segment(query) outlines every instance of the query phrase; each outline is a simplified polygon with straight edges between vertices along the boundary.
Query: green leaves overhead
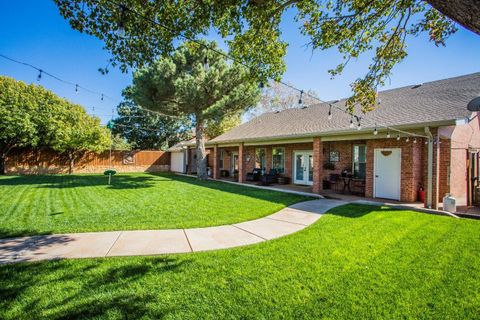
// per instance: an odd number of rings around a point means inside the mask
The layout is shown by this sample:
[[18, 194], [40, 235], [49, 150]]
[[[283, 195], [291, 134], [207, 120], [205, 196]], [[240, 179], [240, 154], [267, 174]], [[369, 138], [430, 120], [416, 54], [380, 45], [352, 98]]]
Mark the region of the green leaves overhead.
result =
[[[371, 51], [375, 55], [366, 73], [352, 84], [353, 96], [347, 101], [351, 112], [358, 103], [365, 112], [376, 106], [376, 91], [390, 75], [394, 66], [407, 56], [406, 37], [428, 32], [431, 41], [438, 45], [443, 45], [448, 36], [455, 32], [456, 28], [451, 20], [424, 1], [412, 0], [235, 0], [221, 2], [212, 0], [198, 1], [181, 0], [175, 1], [114, 0], [54, 0], [65, 18], [69, 20], [73, 28], [96, 36], [105, 42], [105, 46], [112, 54], [111, 64], [125, 71], [130, 67], [136, 69], [152, 64], [157, 58], [174, 55], [175, 43], [205, 35], [214, 29], [227, 41], [230, 55], [240, 63], [246, 65], [251, 78], [264, 82], [268, 79], [279, 80], [286, 69], [284, 61], [288, 45], [281, 37], [280, 27], [285, 11], [291, 8], [295, 10], [295, 19], [299, 24], [299, 31], [310, 38], [310, 45], [314, 49], [336, 48], [343, 57], [343, 61], [329, 71], [334, 76], [340, 74], [351, 60]], [[445, 12], [450, 12], [457, 21], [465, 21], [466, 12], [444, 9], [449, 6], [439, 1], [429, 1]], [[461, 8], [476, 7], [474, 1], [464, 0]], [[449, 0], [450, 6], [455, 6], [459, 0]]]

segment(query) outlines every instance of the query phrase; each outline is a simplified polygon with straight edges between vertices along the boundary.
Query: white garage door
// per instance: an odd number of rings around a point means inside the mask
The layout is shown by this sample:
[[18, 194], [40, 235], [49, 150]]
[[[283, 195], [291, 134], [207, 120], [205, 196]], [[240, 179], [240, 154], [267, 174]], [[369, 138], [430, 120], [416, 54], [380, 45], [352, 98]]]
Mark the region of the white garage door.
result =
[[185, 162], [184, 152], [172, 152], [171, 155], [171, 171], [176, 172], [184, 173], [185, 164], [184, 160]]

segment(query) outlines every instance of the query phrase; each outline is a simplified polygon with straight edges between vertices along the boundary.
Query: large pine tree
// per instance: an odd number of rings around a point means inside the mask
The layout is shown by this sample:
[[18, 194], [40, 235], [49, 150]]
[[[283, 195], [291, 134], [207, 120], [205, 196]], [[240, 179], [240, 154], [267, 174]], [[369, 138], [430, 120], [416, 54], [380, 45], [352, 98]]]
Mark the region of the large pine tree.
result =
[[216, 119], [246, 110], [255, 105], [259, 98], [259, 91], [258, 84], [250, 79], [248, 71], [244, 67], [229, 63], [223, 56], [214, 51], [219, 50], [214, 42], [206, 43], [203, 47], [196, 43], [187, 42], [176, 50], [171, 56], [159, 59], [147, 67], [139, 69], [134, 75], [133, 84], [131, 88], [131, 95], [134, 101], [141, 107], [159, 112], [172, 117], [189, 117], [194, 121], [196, 134], [197, 175], [201, 179], [207, 179], [205, 143], [205, 135], [204, 130], [208, 121], [212, 119]]

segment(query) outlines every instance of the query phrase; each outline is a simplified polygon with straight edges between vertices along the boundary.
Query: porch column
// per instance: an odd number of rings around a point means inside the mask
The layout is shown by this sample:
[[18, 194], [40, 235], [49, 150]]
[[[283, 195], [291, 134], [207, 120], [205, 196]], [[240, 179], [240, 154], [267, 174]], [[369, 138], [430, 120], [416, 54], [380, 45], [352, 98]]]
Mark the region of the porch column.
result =
[[189, 147], [188, 146], [186, 151], [187, 163], [187, 174], [191, 174], [192, 172], [192, 163], [191, 148]]
[[219, 171], [219, 154], [218, 145], [215, 144], [214, 146], [213, 153], [213, 179], [219, 179], [220, 176]]
[[245, 165], [244, 160], [245, 162], [244, 155], [244, 144], [242, 143], [241, 142], [239, 146], [238, 159], [239, 163], [238, 164], [238, 181], [239, 183], [243, 183], [244, 182], [245, 170]]
[[315, 137], [313, 141], [313, 193], [320, 193], [323, 189], [323, 183], [322, 179], [323, 175], [323, 144], [320, 137]]

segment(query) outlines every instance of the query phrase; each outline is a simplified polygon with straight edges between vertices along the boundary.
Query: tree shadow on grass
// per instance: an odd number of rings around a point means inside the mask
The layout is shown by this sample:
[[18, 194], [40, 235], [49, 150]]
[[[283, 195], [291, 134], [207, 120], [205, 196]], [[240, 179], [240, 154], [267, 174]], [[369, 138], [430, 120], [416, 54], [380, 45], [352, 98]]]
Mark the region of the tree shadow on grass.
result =
[[331, 209], [326, 212], [326, 214], [344, 217], [349, 218], [358, 218], [373, 213], [383, 212], [387, 212], [399, 211], [399, 209], [392, 208], [380, 205], [376, 206], [377, 205], [355, 204], [345, 204]]
[[[174, 181], [184, 183], [190, 185], [207, 188], [220, 191], [248, 197], [270, 202], [282, 204], [288, 206], [301, 201], [315, 200], [315, 198], [276, 191], [231, 184], [219, 181], [207, 180], [200, 180], [194, 177], [184, 176], [180, 175], [168, 174], [168, 178]], [[158, 176], [166, 176], [164, 173], [150, 173], [151, 175]], [[222, 197], [220, 193], [218, 197]]]
[[[48, 261], [36, 263], [25, 263], [5, 265], [0, 265], [0, 298], [0, 307], [5, 312], [13, 310], [28, 318], [41, 318], [48, 314], [48, 319], [104, 318], [114, 314], [118, 317], [135, 319], [145, 316], [156, 318], [161, 318], [174, 310], [158, 301], [158, 292], [149, 292], [138, 289], [149, 276], [157, 277], [163, 273], [180, 272], [182, 268], [189, 265], [191, 260], [168, 256], [137, 259], [116, 258], [61, 261]], [[151, 310], [150, 302], [155, 302], [155, 309]], [[68, 290], [73, 286], [76, 290]], [[32, 295], [32, 289], [37, 293]]]
[[125, 175], [119, 174], [112, 177], [111, 184], [108, 186], [108, 176], [97, 174], [99, 175], [53, 175], [31, 176], [17, 176], [0, 179], [0, 186], [10, 186], [33, 185], [37, 188], [60, 189], [85, 187], [104, 186], [109, 189], [133, 189], [153, 187], [156, 183], [169, 181], [169, 179], [159, 179], [146, 174], [141, 176], [135, 175]]

